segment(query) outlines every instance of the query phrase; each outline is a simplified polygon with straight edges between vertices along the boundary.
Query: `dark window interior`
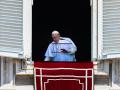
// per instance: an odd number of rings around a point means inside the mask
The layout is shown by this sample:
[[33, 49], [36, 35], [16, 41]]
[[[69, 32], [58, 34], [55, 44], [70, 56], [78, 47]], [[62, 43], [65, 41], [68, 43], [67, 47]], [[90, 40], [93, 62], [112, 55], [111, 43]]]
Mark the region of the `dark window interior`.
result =
[[34, 0], [33, 11], [33, 26], [32, 24], [33, 29], [32, 30], [33, 36], [32, 41], [33, 39], [32, 48], [32, 57], [34, 61], [43, 61], [44, 59], [44, 55], [48, 46], [48, 44], [52, 41], [51, 36], [51, 32], [54, 30], [58, 30], [61, 34], [61, 36], [68, 37], [69, 37], [73, 40], [76, 45], [78, 50], [76, 54], [76, 57], [77, 61], [91, 61], [91, 11], [90, 4], [89, 0], [68, 0], [70, 1], [64, 0]]

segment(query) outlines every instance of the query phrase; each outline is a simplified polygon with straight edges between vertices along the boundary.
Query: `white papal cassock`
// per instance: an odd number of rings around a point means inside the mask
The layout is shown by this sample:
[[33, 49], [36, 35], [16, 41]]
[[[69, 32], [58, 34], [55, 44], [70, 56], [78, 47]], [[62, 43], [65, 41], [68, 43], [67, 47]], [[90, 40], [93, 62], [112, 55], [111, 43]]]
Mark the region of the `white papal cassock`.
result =
[[[69, 38], [61, 37], [58, 43], [55, 43], [54, 41], [51, 43], [49, 45], [45, 54], [45, 61], [76, 61], [75, 57], [75, 53], [77, 50], [77, 48], [73, 41]], [[70, 53], [63, 53], [62, 54], [61, 49], [64, 49], [68, 51]]]

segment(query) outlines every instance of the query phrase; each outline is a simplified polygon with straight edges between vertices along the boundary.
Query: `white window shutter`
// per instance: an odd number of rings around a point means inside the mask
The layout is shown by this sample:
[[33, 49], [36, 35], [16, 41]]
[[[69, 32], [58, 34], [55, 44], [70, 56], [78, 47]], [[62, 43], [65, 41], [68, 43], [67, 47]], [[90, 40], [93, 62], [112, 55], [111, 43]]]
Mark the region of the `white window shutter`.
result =
[[[120, 58], [120, 0], [97, 0], [97, 4], [95, 5], [99, 5], [95, 7], [97, 7], [97, 15], [96, 13], [97, 18], [92, 22], [98, 22], [95, 24], [93, 23], [93, 27], [97, 26], [96, 31], [97, 32], [96, 35], [97, 40], [96, 41], [96, 48], [98, 49], [94, 50], [93, 49], [91, 50], [96, 51], [97, 55], [96, 53], [96, 59], [101, 59], [99, 60], [103, 59], [116, 58]], [[95, 33], [95, 30], [92, 32]], [[94, 41], [96, 40], [91, 40]]]
[[[0, 56], [4, 56], [17, 58], [28, 58], [31, 56], [27, 54], [28, 52], [26, 54], [25, 47], [27, 47], [30, 49], [31, 47], [31, 40], [30, 42], [31, 37], [30, 37], [31, 35], [31, 9], [32, 5], [30, 4], [31, 2], [31, 0], [0, 0]], [[29, 41], [26, 43], [30, 44], [28, 45], [24, 43], [28, 40], [29, 37], [30, 38]], [[28, 21], [27, 15], [28, 15], [28, 16], [30, 20], [28, 22], [27, 19]], [[26, 10], [28, 14], [27, 14], [25, 14]], [[31, 53], [31, 52], [29, 49], [29, 54]], [[27, 35], [28, 30], [29, 32]], [[29, 57], [26, 57], [26, 55], [28, 56]], [[27, 1], [28, 3], [28, 4], [26, 3]], [[26, 22], [27, 24], [27, 25], [25, 24]], [[29, 33], [30, 35], [28, 35]], [[26, 38], [27, 36], [28, 38]], [[27, 48], [26, 49], [27, 50], [28, 50]]]
[[115, 58], [117, 54], [117, 57], [120, 57], [120, 0], [103, 0], [103, 54], [107, 57], [115, 56]]

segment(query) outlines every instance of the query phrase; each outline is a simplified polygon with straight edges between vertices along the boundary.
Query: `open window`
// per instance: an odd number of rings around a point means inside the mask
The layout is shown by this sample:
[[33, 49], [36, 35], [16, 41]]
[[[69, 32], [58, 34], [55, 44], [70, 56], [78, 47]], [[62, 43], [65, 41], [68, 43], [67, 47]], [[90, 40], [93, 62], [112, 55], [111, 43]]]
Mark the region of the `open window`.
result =
[[91, 61], [91, 14], [90, 1], [88, 0], [76, 0], [72, 1], [58, 0], [48, 0], [50, 1], [42, 0], [36, 0], [34, 1], [33, 10], [33, 32], [32, 30], [33, 36], [33, 43], [32, 48], [33, 54], [33, 60], [43, 61], [46, 50], [49, 44], [52, 41], [51, 34], [52, 31], [55, 30], [59, 31], [62, 37], [67, 37], [71, 38], [76, 45], [77, 47], [76, 57], [77, 61]]

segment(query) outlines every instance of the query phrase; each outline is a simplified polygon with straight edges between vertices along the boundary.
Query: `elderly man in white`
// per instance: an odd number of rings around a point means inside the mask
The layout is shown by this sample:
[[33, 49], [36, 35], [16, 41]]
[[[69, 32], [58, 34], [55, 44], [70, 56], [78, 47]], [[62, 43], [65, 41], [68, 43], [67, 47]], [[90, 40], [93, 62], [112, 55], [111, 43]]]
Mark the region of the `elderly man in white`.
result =
[[75, 57], [75, 53], [77, 50], [77, 48], [73, 41], [69, 38], [63, 37], [61, 37], [59, 32], [58, 31], [54, 31], [53, 30], [52, 35], [53, 42], [49, 44], [49, 45], [45, 54], [45, 61], [64, 61], [62, 62], [67, 61], [69, 62], [76, 61]]

